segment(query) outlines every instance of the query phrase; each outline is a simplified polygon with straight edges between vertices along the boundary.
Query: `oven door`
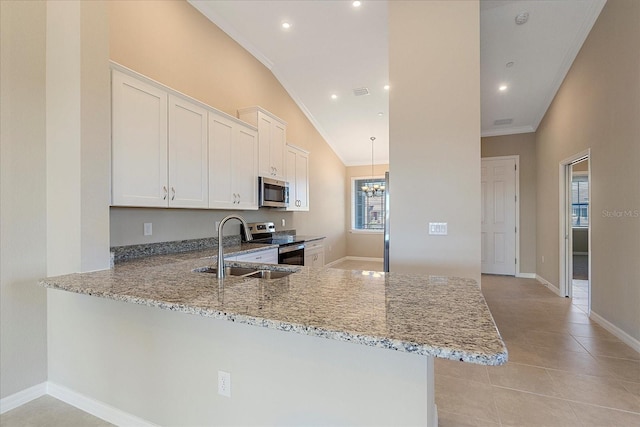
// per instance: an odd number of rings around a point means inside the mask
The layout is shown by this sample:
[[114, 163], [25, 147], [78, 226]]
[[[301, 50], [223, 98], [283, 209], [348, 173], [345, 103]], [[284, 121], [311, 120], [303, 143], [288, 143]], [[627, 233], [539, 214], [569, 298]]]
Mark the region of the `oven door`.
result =
[[304, 243], [296, 243], [289, 245], [283, 245], [279, 247], [278, 264], [299, 265], [304, 265], [304, 250], [305, 246]]

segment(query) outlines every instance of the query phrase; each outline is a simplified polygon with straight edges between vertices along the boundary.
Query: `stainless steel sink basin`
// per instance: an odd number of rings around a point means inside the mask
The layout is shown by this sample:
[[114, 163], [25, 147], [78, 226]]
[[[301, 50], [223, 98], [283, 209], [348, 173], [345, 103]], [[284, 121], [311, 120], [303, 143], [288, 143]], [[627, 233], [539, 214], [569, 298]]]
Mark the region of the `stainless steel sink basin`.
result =
[[[243, 276], [255, 273], [257, 269], [242, 267], [225, 267], [225, 274], [233, 276]], [[213, 267], [202, 267], [204, 268], [195, 269], [194, 272], [206, 273], [217, 274], [217, 268]]]
[[294, 272], [286, 271], [264, 270], [258, 270], [253, 273], [244, 277], [251, 277], [265, 279], [269, 280], [270, 279], [276, 279], [280, 278], [285, 277], [293, 273]]
[[[225, 267], [225, 275], [230, 276], [256, 278], [271, 280], [285, 277], [293, 273], [295, 271], [281, 271], [240, 267]], [[217, 274], [217, 268], [211, 267], [204, 267], [193, 270], [195, 272]]]

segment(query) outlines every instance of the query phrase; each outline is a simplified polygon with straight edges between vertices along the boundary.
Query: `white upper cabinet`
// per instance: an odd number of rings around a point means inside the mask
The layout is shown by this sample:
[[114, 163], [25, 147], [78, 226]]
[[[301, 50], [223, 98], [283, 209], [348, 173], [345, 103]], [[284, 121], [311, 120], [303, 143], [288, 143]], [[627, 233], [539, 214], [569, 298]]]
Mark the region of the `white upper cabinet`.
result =
[[286, 124], [287, 123], [260, 107], [250, 107], [238, 110], [238, 117], [242, 120], [258, 128], [258, 172], [260, 176], [271, 177], [275, 179], [284, 180], [286, 176], [285, 169]]
[[258, 153], [258, 138], [256, 130], [222, 115], [210, 112], [209, 119], [209, 207], [221, 209], [258, 209], [257, 196], [258, 167], [257, 163]]
[[208, 208], [208, 147], [207, 124], [208, 112], [205, 108], [174, 95], [169, 95], [169, 151], [168, 162], [169, 186], [168, 207], [195, 208]]
[[116, 206], [208, 208], [207, 120], [208, 111], [200, 105], [169, 93], [156, 85], [113, 69], [112, 76], [112, 204]]
[[168, 203], [167, 132], [167, 111], [168, 101], [166, 92], [152, 85], [141, 81], [126, 74], [114, 70], [112, 74], [112, 204], [119, 206], [133, 206], [166, 207]]
[[286, 179], [289, 184], [289, 205], [286, 210], [293, 211], [309, 211], [309, 153], [306, 151], [291, 145], [286, 145]]

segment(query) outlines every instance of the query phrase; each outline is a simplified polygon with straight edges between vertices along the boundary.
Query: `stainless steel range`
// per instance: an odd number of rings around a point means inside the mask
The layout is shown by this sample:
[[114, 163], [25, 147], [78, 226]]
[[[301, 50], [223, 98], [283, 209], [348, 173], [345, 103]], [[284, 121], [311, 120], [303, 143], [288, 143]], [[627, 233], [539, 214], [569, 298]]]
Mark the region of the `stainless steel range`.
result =
[[304, 251], [305, 247], [304, 240], [297, 239], [295, 234], [291, 234], [279, 233], [275, 231], [275, 226], [273, 222], [262, 222], [258, 223], [249, 223], [248, 226], [253, 236], [252, 244], [253, 243], [278, 244], [278, 264], [300, 265], [304, 265]]

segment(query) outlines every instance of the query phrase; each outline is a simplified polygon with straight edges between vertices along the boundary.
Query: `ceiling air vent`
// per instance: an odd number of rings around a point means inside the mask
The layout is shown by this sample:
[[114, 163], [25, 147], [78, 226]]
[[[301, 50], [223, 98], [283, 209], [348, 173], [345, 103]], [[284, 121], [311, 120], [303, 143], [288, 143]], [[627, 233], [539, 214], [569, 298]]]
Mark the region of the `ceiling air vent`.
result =
[[499, 119], [494, 121], [494, 125], [498, 125], [496, 126], [503, 125], [508, 125], [512, 124], [513, 120], [512, 118], [507, 118], [509, 119]]
[[357, 96], [369, 95], [370, 93], [368, 88], [364, 87], [360, 88], [353, 89], [353, 92], [356, 97]]

